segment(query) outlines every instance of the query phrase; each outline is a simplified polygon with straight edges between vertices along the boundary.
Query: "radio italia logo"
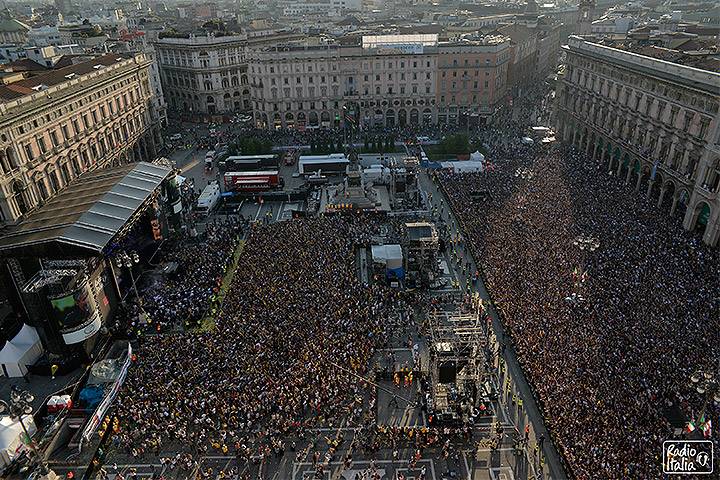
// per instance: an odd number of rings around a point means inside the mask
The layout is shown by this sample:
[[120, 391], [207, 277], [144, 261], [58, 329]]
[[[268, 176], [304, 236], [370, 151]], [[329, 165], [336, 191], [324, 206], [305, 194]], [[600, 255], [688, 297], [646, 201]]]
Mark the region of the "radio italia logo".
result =
[[663, 442], [663, 472], [666, 474], [712, 474], [714, 470], [713, 461], [713, 445], [712, 441], [706, 440], [671, 440]]

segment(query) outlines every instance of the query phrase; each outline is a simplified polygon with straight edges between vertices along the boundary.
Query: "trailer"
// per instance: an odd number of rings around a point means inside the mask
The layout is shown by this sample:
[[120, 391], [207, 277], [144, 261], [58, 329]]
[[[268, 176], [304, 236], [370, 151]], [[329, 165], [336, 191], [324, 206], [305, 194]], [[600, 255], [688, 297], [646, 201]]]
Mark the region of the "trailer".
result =
[[218, 168], [222, 172], [259, 171], [273, 169], [277, 169], [279, 166], [279, 156], [276, 154], [266, 154], [262, 155], [229, 156], [218, 162]]
[[347, 157], [342, 153], [334, 153], [329, 155], [299, 156], [298, 169], [300, 175], [309, 175], [321, 171], [324, 173], [344, 173], [349, 165], [350, 163]]

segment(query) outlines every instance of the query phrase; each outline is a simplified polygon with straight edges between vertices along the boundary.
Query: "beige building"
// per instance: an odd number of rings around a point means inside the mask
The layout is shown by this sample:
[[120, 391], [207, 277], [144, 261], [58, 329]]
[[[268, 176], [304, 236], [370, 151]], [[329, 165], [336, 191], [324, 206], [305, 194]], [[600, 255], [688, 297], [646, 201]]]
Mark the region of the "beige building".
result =
[[720, 237], [720, 78], [716, 60], [696, 56], [685, 58], [682, 53], [654, 47], [639, 47], [631, 52], [627, 46], [616, 48], [589, 42], [581, 37], [571, 36], [565, 50], [567, 54], [566, 70], [558, 85], [557, 98], [557, 121], [558, 135], [582, 150], [599, 163], [609, 172], [638, 193], [652, 199], [652, 203], [671, 216], [680, 216], [685, 230], [698, 232], [707, 244], [717, 245]]
[[0, 224], [14, 223], [62, 189], [77, 176], [88, 170], [135, 161], [155, 159], [155, 145], [160, 143], [159, 117], [152, 107], [153, 92], [149, 80], [149, 62], [143, 54], [129, 55], [112, 54], [93, 58], [65, 67], [40, 73], [26, 78], [22, 72], [4, 75], [0, 87]]
[[428, 123], [435, 123], [437, 116], [436, 99], [437, 35], [423, 35], [363, 36], [360, 44], [350, 45], [331, 44], [314, 46], [286, 46], [254, 51], [249, 59], [249, 73], [251, 80], [253, 107], [256, 125], [261, 128], [299, 128], [338, 127], [346, 120], [363, 128]]
[[160, 71], [162, 86], [169, 111], [193, 114], [205, 114], [212, 115], [246, 110], [250, 108], [250, 92], [248, 84], [246, 55], [247, 39], [245, 35], [222, 36], [221, 37], [188, 35], [188, 38], [161, 38], [154, 44]]
[[475, 40], [441, 43], [438, 49], [437, 93], [438, 123], [465, 126], [484, 125], [490, 121], [498, 104], [503, 100], [507, 92], [509, 66], [512, 60], [512, 51], [510, 38], [502, 35], [489, 35]]

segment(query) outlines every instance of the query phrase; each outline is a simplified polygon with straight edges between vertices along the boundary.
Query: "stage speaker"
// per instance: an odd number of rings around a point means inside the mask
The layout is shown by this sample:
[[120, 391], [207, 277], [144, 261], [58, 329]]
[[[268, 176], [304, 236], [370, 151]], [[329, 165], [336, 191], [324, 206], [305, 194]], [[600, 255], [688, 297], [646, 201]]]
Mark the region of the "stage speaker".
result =
[[439, 383], [455, 383], [456, 381], [457, 372], [455, 364], [451, 363], [444, 363], [439, 365], [438, 370], [438, 379]]

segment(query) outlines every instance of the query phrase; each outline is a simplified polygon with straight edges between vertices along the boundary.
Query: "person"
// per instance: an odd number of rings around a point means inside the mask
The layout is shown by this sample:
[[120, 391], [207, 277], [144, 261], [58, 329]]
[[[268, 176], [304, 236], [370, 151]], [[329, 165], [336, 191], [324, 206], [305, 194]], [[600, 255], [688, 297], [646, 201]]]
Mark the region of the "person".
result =
[[[703, 244], [697, 233], [684, 231], [678, 215], [668, 218], [672, 200], [660, 202], [660, 187], [640, 171], [636, 174], [615, 159], [613, 169], [624, 169], [619, 179], [582, 152], [569, 147], [515, 147], [491, 144], [498, 168], [481, 174], [441, 172], [436, 176], [441, 190], [449, 199], [449, 209], [458, 221], [467, 251], [471, 254], [496, 305], [501, 305], [500, 316], [505, 327], [500, 354], [505, 355], [506, 344], [514, 349], [554, 442], [572, 475], [579, 478], [660, 478], [655, 448], [673, 432], [662, 411], [665, 405], [679, 406], [688, 417], [702, 408], [702, 401], [687, 383], [697, 365], [711, 365], [720, 355], [720, 330], [703, 328], [717, 319], [716, 291], [720, 291], [720, 252]], [[469, 193], [480, 188], [494, 193], [479, 210]], [[624, 184], [628, 175], [641, 185], [637, 192]], [[572, 282], [575, 269], [586, 272], [584, 282]], [[572, 242], [598, 243], [597, 247], [581, 249]], [[718, 407], [711, 405], [713, 415], [720, 414]], [[575, 292], [577, 301], [564, 300]], [[659, 352], [674, 352], [671, 357]]]

